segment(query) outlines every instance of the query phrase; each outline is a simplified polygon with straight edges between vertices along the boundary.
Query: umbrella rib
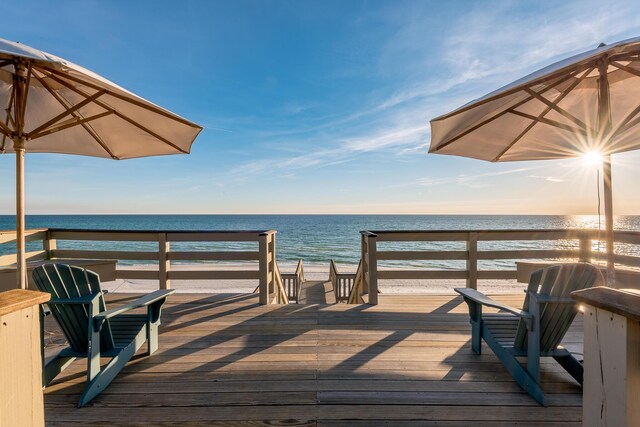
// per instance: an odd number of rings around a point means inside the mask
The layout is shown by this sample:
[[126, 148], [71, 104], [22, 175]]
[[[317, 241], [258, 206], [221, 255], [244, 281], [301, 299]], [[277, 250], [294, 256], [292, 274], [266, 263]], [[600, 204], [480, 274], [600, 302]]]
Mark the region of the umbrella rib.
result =
[[[458, 140], [472, 132], [482, 127], [509, 112], [509, 109], [506, 109], [499, 112], [455, 136], [452, 138], [440, 144], [433, 152], [436, 152]], [[544, 89], [541, 93], [543, 93], [572, 78], [575, 75], [569, 75], [565, 76]], [[517, 108], [533, 99], [533, 96], [530, 96], [523, 100], [517, 103], [510, 108]]]
[[30, 132], [28, 136], [34, 139], [31, 135], [32, 134], [36, 135], [50, 126], [60, 121], [60, 120], [68, 115], [70, 115], [86, 105], [94, 101], [98, 98], [106, 93], [106, 89], [102, 91], [99, 91], [75, 105], [71, 107], [65, 107], [67, 110], [59, 114]]
[[[8, 106], [5, 110], [6, 114], [6, 120], [4, 123], [0, 121], [0, 131], [7, 137], [11, 137], [12, 133], [11, 129], [8, 127], [10, 122], [12, 122], [11, 114], [13, 103], [14, 92], [12, 90], [9, 100]], [[4, 147], [4, 137], [3, 139], [2, 147]]]
[[0, 122], [0, 131], [1, 131], [9, 137], [11, 137], [12, 133], [12, 132], [4, 123]]
[[615, 136], [626, 131], [636, 123], [630, 124], [631, 120], [639, 113], [640, 113], [640, 105], [639, 105], [624, 118], [617, 127], [612, 133], [612, 136]]
[[10, 136], [11, 132], [8, 126], [11, 121], [11, 108], [13, 104], [13, 98], [14, 94], [12, 90], [9, 100], [7, 108], [5, 109], [6, 115], [5, 123], [0, 122], [0, 130], [3, 134], [2, 141], [0, 144], [0, 153], [4, 153], [5, 151], [6, 138]]
[[[534, 127], [538, 120], [536, 120], [529, 124], [525, 130], [524, 130], [497, 156], [491, 161], [495, 162], [499, 161], [508, 151]], [[594, 68], [592, 67], [584, 72], [583, 74], [559, 95], [554, 102], [556, 104], [560, 102], [576, 87], [592, 72]], [[538, 117], [542, 118], [552, 109], [549, 105]]]
[[8, 126], [10, 124], [15, 127], [15, 122], [12, 116], [11, 115], [14, 102], [13, 103], [14, 92], [12, 91], [9, 101], [9, 105], [8, 106], [5, 110], [7, 112], [6, 123], [4, 123]]
[[638, 77], [640, 77], [640, 71], [634, 69], [628, 66], [621, 64], [618, 62], [612, 61], [611, 64], [612, 65], [621, 70], [625, 71]]
[[[640, 123], [640, 117], [637, 117], [637, 118], [629, 122], [622, 128], [617, 129], [613, 135], [616, 136], [620, 134], [625, 132], [639, 123]], [[640, 106], [636, 108], [636, 110], [640, 109]]]
[[[136, 100], [127, 97], [107, 89], [107, 94], [126, 102], [150, 111], [194, 128], [201, 128], [201, 126], [195, 124], [183, 118], [166, 111], [158, 107], [152, 106]], [[77, 77], [62, 73], [57, 70], [46, 67], [40, 67], [43, 69], [51, 73], [91, 88], [96, 90], [103, 89], [102, 87], [84, 80]]]
[[30, 140], [32, 140], [54, 133], [73, 127], [87, 123], [101, 118], [109, 115], [114, 113], [112, 111], [107, 111], [88, 117], [84, 118], [78, 117], [74, 117], [70, 122], [61, 124], [55, 127], [46, 129], [34, 135], [30, 135]]
[[[547, 105], [549, 108], [554, 110], [568, 119], [572, 121], [577, 125], [584, 129], [585, 131], [589, 131], [593, 132], [593, 130], [582, 121], [573, 115], [557, 105], [558, 102], [552, 102], [542, 96], [530, 88], [524, 88], [524, 91], [535, 97], [537, 99]], [[544, 115], [550, 111], [551, 110], [547, 110]]]
[[[477, 103], [462, 107], [457, 110], [434, 119], [434, 121], [441, 121], [472, 109], [500, 98], [514, 94], [523, 89], [522, 86], [517, 86], [505, 92], [483, 100]], [[533, 82], [530, 82], [529, 85], [537, 85], [554, 80], [554, 79], [567, 75], [563, 74], [564, 70], [560, 70], [554, 74], [555, 75], [543, 77]], [[569, 77], [573, 77], [585, 69], [592, 68], [596, 60], [595, 59], [586, 63], [576, 67], [572, 72], [568, 74]], [[550, 86], [556, 86], [557, 82]]]
[[106, 93], [106, 90], [102, 90], [95, 93], [91, 96], [87, 98], [73, 106], [65, 107], [65, 110], [61, 113], [54, 117], [50, 120], [42, 124], [30, 132], [28, 133], [36, 135], [50, 126], [58, 122], [63, 118], [77, 111], [81, 108], [90, 103], [94, 101]]
[[[108, 147], [91, 127], [90, 124], [84, 123], [81, 125], [86, 132], [104, 149], [111, 158], [115, 159], [119, 159]], [[52, 96], [53, 98], [65, 108], [67, 108], [66, 101], [60, 96], [40, 77], [35, 73], [34, 74], [35, 77]], [[71, 113], [75, 117], [81, 117], [76, 113]]]
[[[112, 109], [114, 114], [124, 120], [164, 143], [170, 146], [178, 151], [187, 154], [189, 152], [185, 150], [174, 144], [165, 138], [147, 128], [134, 120], [114, 109]], [[71, 85], [67, 82], [53, 75], [50, 75], [51, 78], [75, 92], [83, 96], [89, 96], [81, 90]], [[107, 105], [102, 102], [98, 100], [95, 100], [94, 103], [99, 106], [106, 109], [111, 109]]]
[[515, 115], [516, 115], [551, 126], [564, 130], [581, 134], [587, 136], [587, 132], [583, 129], [578, 128], [574, 127], [549, 119], [542, 117], [537, 117], [527, 113], [522, 112], [517, 110], [512, 109], [508, 111]]
[[188, 151], [185, 150], [174, 144], [165, 138], [152, 131], [139, 123], [117, 111], [114, 111], [114, 114], [124, 120], [135, 126], [164, 143], [185, 154], [188, 154]]
[[636, 46], [635, 50], [627, 51], [622, 53], [614, 54], [610, 55], [609, 59], [613, 61], [622, 60], [639, 60], [640, 58], [640, 48]]

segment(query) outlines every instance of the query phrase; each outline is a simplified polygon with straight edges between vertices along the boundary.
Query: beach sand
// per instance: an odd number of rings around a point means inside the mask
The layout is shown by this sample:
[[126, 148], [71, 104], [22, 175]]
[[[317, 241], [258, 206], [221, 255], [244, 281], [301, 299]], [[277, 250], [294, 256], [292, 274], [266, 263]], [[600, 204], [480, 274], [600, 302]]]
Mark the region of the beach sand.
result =
[[[467, 283], [463, 280], [379, 280], [379, 289], [384, 294], [453, 294], [456, 287], [465, 287]], [[171, 280], [171, 287], [179, 292], [190, 293], [252, 293], [258, 285], [257, 280]], [[149, 292], [158, 289], [158, 280], [119, 279], [115, 281], [103, 283], [103, 288], [110, 292], [141, 293]], [[518, 283], [514, 280], [479, 280], [478, 285], [478, 290], [491, 294], [510, 294], [523, 292], [527, 284]], [[181, 270], [258, 270], [257, 264], [246, 263], [224, 264], [213, 264], [201, 263], [188, 265], [171, 265], [172, 271]], [[310, 281], [329, 281], [329, 264], [304, 264], [305, 280]], [[118, 266], [118, 269], [139, 270], [155, 270], [158, 266], [150, 265], [137, 265], [135, 266]], [[296, 267], [295, 263], [278, 262], [282, 273], [293, 273]], [[342, 273], [355, 273], [357, 266], [349, 265], [338, 265], [338, 271]]]

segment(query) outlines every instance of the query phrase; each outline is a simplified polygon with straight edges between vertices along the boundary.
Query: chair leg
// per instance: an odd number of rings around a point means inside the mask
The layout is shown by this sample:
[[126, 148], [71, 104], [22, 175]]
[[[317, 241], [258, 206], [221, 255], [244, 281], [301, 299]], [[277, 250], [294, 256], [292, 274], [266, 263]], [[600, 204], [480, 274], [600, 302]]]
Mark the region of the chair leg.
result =
[[482, 342], [482, 320], [478, 321], [471, 321], [472, 331], [472, 342], [471, 340], [472, 351], [477, 354], [481, 354]]
[[166, 301], [166, 297], [149, 306], [147, 310], [147, 320], [146, 327], [147, 331], [146, 335], [148, 343], [148, 355], [153, 354], [158, 348], [158, 328], [161, 323], [160, 320], [161, 311], [162, 307]]
[[43, 386], [47, 386], [56, 376], [70, 365], [77, 357], [56, 356], [44, 366], [43, 373]]
[[540, 332], [539, 323], [535, 325], [534, 329], [528, 329], [527, 356], [527, 370], [529, 374], [535, 381], [537, 383], [539, 382], [540, 372]]
[[89, 381], [78, 403], [78, 407], [82, 407], [88, 403], [105, 389], [131, 359], [139, 348], [143, 345], [147, 334], [142, 330], [131, 343], [120, 351], [117, 355], [110, 360], [108, 364], [99, 371], [91, 381]]
[[158, 327], [160, 322], [149, 322], [147, 325], [147, 331], [148, 351], [148, 355], [152, 355], [158, 348]]
[[583, 377], [584, 369], [582, 365], [573, 355], [569, 354], [565, 356], [558, 356], [553, 358], [578, 382], [581, 386], [583, 383]]
[[472, 300], [465, 298], [465, 302], [467, 303], [469, 309], [470, 321], [472, 328], [472, 339], [471, 341], [472, 351], [477, 354], [481, 354], [482, 333], [483, 329], [482, 314], [482, 305], [479, 304]]
[[499, 343], [493, 336], [489, 330], [484, 329], [483, 334], [484, 340], [508, 371], [519, 386], [539, 403], [544, 406], [544, 395], [543, 391], [538, 383], [536, 378], [532, 377], [528, 371], [522, 367], [514, 355]]

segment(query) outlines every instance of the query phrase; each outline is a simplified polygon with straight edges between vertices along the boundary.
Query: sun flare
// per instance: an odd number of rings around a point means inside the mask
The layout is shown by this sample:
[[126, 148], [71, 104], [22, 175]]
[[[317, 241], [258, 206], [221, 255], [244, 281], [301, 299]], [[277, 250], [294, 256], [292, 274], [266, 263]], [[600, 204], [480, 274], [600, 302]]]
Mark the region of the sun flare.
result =
[[590, 151], [585, 153], [582, 157], [583, 163], [588, 166], [597, 166], [601, 165], [603, 160], [603, 156], [600, 152], [596, 151]]

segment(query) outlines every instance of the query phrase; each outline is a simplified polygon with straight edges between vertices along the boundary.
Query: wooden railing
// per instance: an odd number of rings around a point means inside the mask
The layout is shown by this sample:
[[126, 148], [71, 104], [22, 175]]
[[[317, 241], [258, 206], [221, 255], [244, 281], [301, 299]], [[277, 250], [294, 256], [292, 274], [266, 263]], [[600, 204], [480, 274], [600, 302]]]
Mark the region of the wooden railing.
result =
[[[43, 241], [42, 245], [39, 249], [26, 252], [26, 261], [33, 261], [48, 259], [48, 248], [45, 244], [47, 237], [48, 229], [33, 229], [25, 231], [25, 238], [26, 242], [39, 241]], [[0, 245], [14, 243], [16, 242], [16, 234], [15, 230], [0, 230]], [[17, 262], [17, 257], [15, 253], [13, 253], [0, 256], [0, 266], [5, 266], [13, 264]]]
[[[598, 230], [578, 229], [562, 229], [560, 230], [476, 230], [454, 231], [361, 231], [361, 251], [362, 281], [353, 287], [350, 301], [358, 302], [364, 295], [368, 295], [368, 303], [374, 305], [378, 303], [378, 280], [393, 279], [410, 279], [414, 280], [435, 279], [453, 279], [466, 280], [466, 287], [476, 289], [478, 280], [493, 280], [498, 279], [511, 280], [516, 279], [517, 270], [479, 270], [478, 261], [489, 260], [559, 260], [592, 262], [594, 256], [593, 241], [604, 238]], [[541, 240], [555, 241], [562, 240], [577, 243], [566, 248], [555, 249], [479, 250], [478, 243], [493, 241], [543, 241]], [[426, 261], [435, 260], [457, 260], [466, 262], [466, 269], [419, 269], [379, 269], [377, 263], [382, 260]], [[430, 250], [426, 251], [418, 250], [379, 250], [378, 242], [463, 242], [466, 246], [466, 250]], [[615, 242], [625, 244], [640, 245], [640, 232], [628, 231], [616, 231]], [[640, 257], [632, 255], [616, 254], [615, 261], [619, 266], [636, 268], [640, 267]], [[638, 273], [633, 273], [631, 277], [635, 277]]]
[[281, 277], [283, 282], [286, 293], [290, 301], [298, 302], [301, 287], [304, 281], [304, 270], [303, 261], [300, 259], [298, 262], [297, 267], [294, 273], [281, 273]]
[[362, 304], [365, 302], [363, 298], [364, 293], [363, 280], [363, 264], [361, 259], [358, 265], [353, 283], [353, 285], [349, 291], [347, 302], [349, 304]]
[[[276, 232], [271, 230], [245, 231], [142, 231], [54, 229], [27, 230], [27, 242], [42, 241], [42, 249], [27, 252], [27, 261], [39, 261], [58, 258], [69, 259], [79, 259], [157, 262], [157, 269], [142, 269], [120, 268], [114, 273], [117, 279], [131, 279], [158, 280], [160, 289], [167, 289], [171, 287], [171, 280], [255, 280], [259, 282], [260, 304], [286, 303], [288, 299], [277, 271], [275, 246]], [[147, 242], [157, 244], [157, 250], [144, 251], [136, 250], [118, 250], [58, 249], [59, 241], [87, 241]], [[248, 251], [188, 251], [172, 250], [170, 245], [187, 242], [256, 242], [257, 249]], [[189, 270], [172, 270], [173, 261], [209, 261], [238, 262], [257, 261], [255, 269], [198, 269], [198, 264], [193, 264]], [[15, 231], [0, 231], [0, 244], [14, 243], [16, 238]], [[9, 266], [17, 261], [14, 253], [0, 257], [0, 267]]]
[[[348, 302], [352, 290], [358, 276], [358, 272], [354, 273], [342, 273], [338, 272], [335, 261], [331, 258], [330, 265], [329, 278], [332, 284], [335, 297], [337, 302]], [[360, 264], [358, 267], [358, 271], [360, 271]]]

